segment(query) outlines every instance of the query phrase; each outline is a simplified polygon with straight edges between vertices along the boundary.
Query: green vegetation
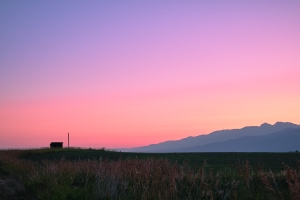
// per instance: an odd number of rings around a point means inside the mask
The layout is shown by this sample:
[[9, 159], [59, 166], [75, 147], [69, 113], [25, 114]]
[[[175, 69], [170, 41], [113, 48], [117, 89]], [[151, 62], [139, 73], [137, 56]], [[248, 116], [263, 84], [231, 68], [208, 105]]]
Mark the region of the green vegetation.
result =
[[200, 169], [205, 161], [212, 170], [220, 170], [226, 168], [231, 168], [247, 160], [251, 165], [252, 167], [265, 170], [271, 170], [274, 172], [279, 172], [285, 169], [283, 163], [293, 168], [297, 168], [297, 160], [300, 160], [300, 153], [291, 152], [289, 153], [127, 153], [123, 152], [109, 151], [103, 149], [82, 149], [78, 148], [62, 149], [39, 149], [25, 150], [20, 153], [20, 158], [32, 161], [53, 160], [57, 160], [64, 159], [72, 161], [89, 159], [92, 160], [105, 159], [117, 161], [120, 159], [124, 160], [127, 159], [166, 159], [172, 163], [182, 164], [187, 163], [192, 168], [196, 170]]
[[300, 153], [167, 153], [161, 154], [147, 153], [124, 153], [111, 151], [90, 149], [44, 149], [22, 150], [0, 150], [0, 164], [1, 172], [11, 175], [24, 184], [29, 194], [39, 199], [300, 199], [300, 193]]

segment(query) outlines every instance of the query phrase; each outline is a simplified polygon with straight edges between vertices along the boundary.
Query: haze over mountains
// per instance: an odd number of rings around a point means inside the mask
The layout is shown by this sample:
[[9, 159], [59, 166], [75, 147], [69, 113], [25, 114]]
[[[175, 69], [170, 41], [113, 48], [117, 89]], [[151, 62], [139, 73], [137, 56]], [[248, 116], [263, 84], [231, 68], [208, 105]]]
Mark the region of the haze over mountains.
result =
[[300, 125], [295, 124], [288, 122], [278, 122], [273, 125], [264, 122], [261, 126], [249, 126], [239, 129], [222, 130], [216, 131], [206, 135], [201, 135], [193, 137], [189, 137], [174, 141], [168, 141], [156, 144], [128, 149], [122, 149], [122, 151], [127, 152], [199, 152], [283, 152], [300, 150]]

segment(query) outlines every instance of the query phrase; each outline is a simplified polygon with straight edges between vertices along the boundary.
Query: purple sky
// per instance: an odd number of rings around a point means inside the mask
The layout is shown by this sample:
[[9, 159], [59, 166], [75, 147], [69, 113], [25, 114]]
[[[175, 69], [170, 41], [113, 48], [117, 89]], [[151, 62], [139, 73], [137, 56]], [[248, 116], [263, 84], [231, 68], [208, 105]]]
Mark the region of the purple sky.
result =
[[248, 125], [258, 125], [264, 122], [289, 121], [300, 124], [300, 78], [300, 1], [173, 1], [11, 1], [1, 0], [0, 6], [0, 148], [48, 146], [49, 140], [65, 140], [65, 134], [70, 131], [77, 140], [74, 145], [100, 147], [123, 147], [138, 146], [162, 141], [207, 133], [216, 129], [237, 128]]

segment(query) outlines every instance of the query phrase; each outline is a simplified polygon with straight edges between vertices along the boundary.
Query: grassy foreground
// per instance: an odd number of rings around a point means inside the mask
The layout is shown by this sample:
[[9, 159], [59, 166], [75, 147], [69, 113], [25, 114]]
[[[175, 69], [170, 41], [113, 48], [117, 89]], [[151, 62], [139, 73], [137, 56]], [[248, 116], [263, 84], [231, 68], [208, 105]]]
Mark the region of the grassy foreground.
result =
[[222, 153], [146, 154], [111, 152], [111, 151], [87, 149], [38, 149], [34, 150], [0, 150], [0, 173], [10, 174], [22, 183], [30, 194], [30, 198], [43, 199], [300, 199], [300, 162], [296, 160], [300, 159], [299, 153]]

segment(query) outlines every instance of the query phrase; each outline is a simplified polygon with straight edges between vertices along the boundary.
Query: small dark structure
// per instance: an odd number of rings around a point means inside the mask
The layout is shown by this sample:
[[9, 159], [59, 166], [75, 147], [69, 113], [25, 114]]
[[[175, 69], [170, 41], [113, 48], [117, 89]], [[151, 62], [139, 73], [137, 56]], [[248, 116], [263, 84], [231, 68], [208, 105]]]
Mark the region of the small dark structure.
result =
[[63, 148], [63, 142], [51, 142], [50, 144], [50, 148]]

